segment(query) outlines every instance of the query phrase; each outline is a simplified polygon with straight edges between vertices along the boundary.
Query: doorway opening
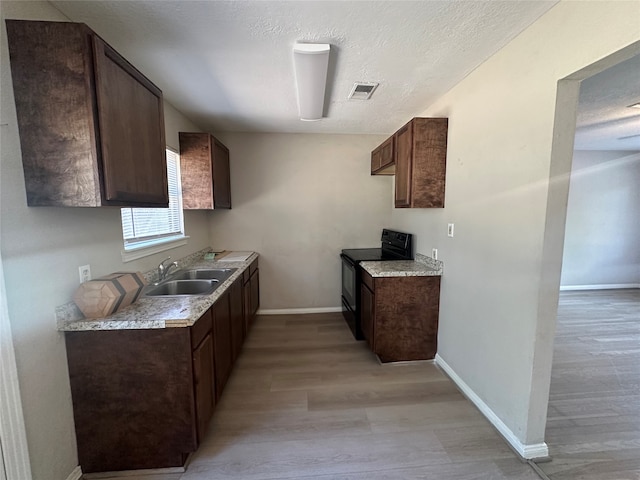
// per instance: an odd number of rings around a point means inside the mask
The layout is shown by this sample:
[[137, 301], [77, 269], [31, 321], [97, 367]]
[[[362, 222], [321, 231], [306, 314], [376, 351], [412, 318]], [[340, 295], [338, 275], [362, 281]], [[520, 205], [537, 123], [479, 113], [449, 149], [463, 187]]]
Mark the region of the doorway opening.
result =
[[[559, 82], [550, 195], [550, 203], [556, 200], [556, 214], [548, 215], [545, 245], [562, 263], [555, 342], [551, 374], [545, 438], [552, 460], [538, 465], [551, 480], [579, 477], [584, 479], [623, 478], [640, 472], [640, 457], [637, 445], [640, 438], [640, 304], [640, 203], [640, 111], [629, 107], [640, 100], [640, 44], [636, 43], [590, 66]], [[575, 138], [568, 135], [571, 127], [575, 132]]]

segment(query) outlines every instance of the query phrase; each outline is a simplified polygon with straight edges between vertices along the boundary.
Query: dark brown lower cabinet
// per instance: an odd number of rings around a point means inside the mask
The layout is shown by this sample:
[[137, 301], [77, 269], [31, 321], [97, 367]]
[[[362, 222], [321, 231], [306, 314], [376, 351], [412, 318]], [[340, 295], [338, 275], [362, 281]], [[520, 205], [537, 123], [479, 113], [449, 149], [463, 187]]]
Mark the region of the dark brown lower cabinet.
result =
[[252, 274], [251, 279], [250, 295], [251, 303], [251, 314], [252, 322], [255, 317], [259, 308], [260, 303], [259, 276], [259, 270], [256, 268], [255, 272]]
[[213, 357], [214, 353], [212, 336], [210, 331], [197, 347], [193, 350], [193, 369], [196, 409], [197, 433], [198, 443], [202, 442], [215, 406], [215, 389]]
[[80, 467], [84, 473], [161, 468], [183, 466], [189, 454], [195, 451], [207, 432], [207, 426], [231, 372], [233, 362], [239, 353], [244, 339], [245, 299], [249, 299], [248, 315], [255, 315], [259, 293], [256, 260], [253, 269], [247, 268], [247, 285], [242, 274], [191, 327], [128, 330], [68, 331], [65, 335]]
[[244, 321], [245, 333], [246, 335], [252, 325], [259, 307], [260, 301], [259, 276], [258, 259], [255, 259], [244, 273], [243, 287], [244, 309]]
[[193, 353], [189, 328], [167, 328], [163, 329], [65, 332], [66, 345], [75, 421], [79, 463], [84, 473], [182, 466], [189, 453], [197, 449], [196, 403], [194, 397]]
[[230, 374], [232, 364], [232, 350], [229, 299], [229, 294], [228, 292], [219, 298], [211, 309], [213, 316], [214, 363], [215, 368], [216, 398], [216, 402], [220, 397]]
[[434, 359], [437, 350], [440, 280], [440, 276], [408, 277], [373, 277], [363, 270], [362, 275], [363, 282], [361, 288], [361, 321], [364, 336], [373, 352], [377, 354], [382, 362], [404, 361]]
[[361, 285], [361, 328], [365, 339], [370, 348], [374, 347], [373, 343], [374, 337], [373, 322], [375, 314], [375, 298], [372, 290], [363, 283]]
[[243, 326], [244, 320], [243, 310], [244, 304], [243, 292], [242, 290], [243, 284], [242, 277], [239, 277], [232, 285], [229, 290], [230, 318], [232, 349], [232, 361], [235, 362], [241, 350], [244, 339], [244, 330]]

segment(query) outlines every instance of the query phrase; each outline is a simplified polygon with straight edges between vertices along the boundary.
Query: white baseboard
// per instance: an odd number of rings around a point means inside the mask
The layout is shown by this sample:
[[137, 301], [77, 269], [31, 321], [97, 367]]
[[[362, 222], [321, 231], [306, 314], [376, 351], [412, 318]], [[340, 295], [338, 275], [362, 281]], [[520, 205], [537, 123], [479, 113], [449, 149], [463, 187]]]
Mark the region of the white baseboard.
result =
[[320, 307], [318, 308], [302, 308], [280, 309], [262, 309], [258, 310], [257, 315], [272, 315], [303, 314], [326, 313], [331, 313], [342, 312], [342, 307]]
[[77, 466], [69, 475], [66, 480], [81, 480], [83, 475], [82, 471], [80, 466]]
[[465, 395], [480, 411], [499, 432], [514, 451], [524, 459], [532, 459], [548, 457], [549, 453], [547, 444], [543, 442], [535, 444], [523, 444], [511, 430], [493, 411], [456, 373], [439, 354], [436, 354], [436, 364], [445, 371], [445, 372]]
[[[84, 474], [83, 479], [85, 480], [122, 478], [122, 480], [127, 480], [127, 477], [143, 478], [147, 475], [159, 475], [166, 475], [182, 473], [186, 472], [189, 465], [193, 457], [193, 452], [188, 455], [188, 456], [183, 466], [132, 470], [126, 470], [106, 472], [99, 472]], [[66, 480], [72, 480], [71, 478]]]
[[560, 291], [571, 291], [594, 290], [598, 290], [621, 289], [640, 289], [640, 284], [602, 284], [600, 285], [570, 285], [560, 286]]
[[123, 480], [127, 480], [127, 477], [134, 477], [137, 479], [144, 477], [146, 475], [166, 475], [182, 473], [186, 472], [186, 463], [185, 466], [179, 467], [173, 467], [150, 469], [129, 470], [105, 472], [100, 472], [84, 474], [83, 479], [86, 480], [92, 480], [122, 478]]

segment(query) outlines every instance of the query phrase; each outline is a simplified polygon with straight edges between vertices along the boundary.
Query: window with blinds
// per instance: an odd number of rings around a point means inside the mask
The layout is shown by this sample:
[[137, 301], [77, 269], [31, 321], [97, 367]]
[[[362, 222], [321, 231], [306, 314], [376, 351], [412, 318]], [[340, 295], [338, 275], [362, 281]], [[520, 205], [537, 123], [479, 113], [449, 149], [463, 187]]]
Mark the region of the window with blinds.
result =
[[176, 152], [166, 149], [168, 185], [169, 201], [169, 208], [122, 208], [121, 212], [123, 235], [125, 251], [148, 247], [176, 239], [184, 236], [183, 218], [179, 163], [179, 156]]

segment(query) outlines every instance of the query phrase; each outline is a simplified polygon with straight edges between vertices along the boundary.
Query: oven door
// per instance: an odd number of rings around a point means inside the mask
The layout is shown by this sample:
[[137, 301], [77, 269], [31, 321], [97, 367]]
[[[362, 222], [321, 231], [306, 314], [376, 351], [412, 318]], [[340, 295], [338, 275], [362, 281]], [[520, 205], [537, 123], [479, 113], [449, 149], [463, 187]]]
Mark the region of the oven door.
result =
[[341, 254], [342, 264], [342, 295], [343, 301], [352, 312], [357, 312], [357, 266], [351, 259]]

